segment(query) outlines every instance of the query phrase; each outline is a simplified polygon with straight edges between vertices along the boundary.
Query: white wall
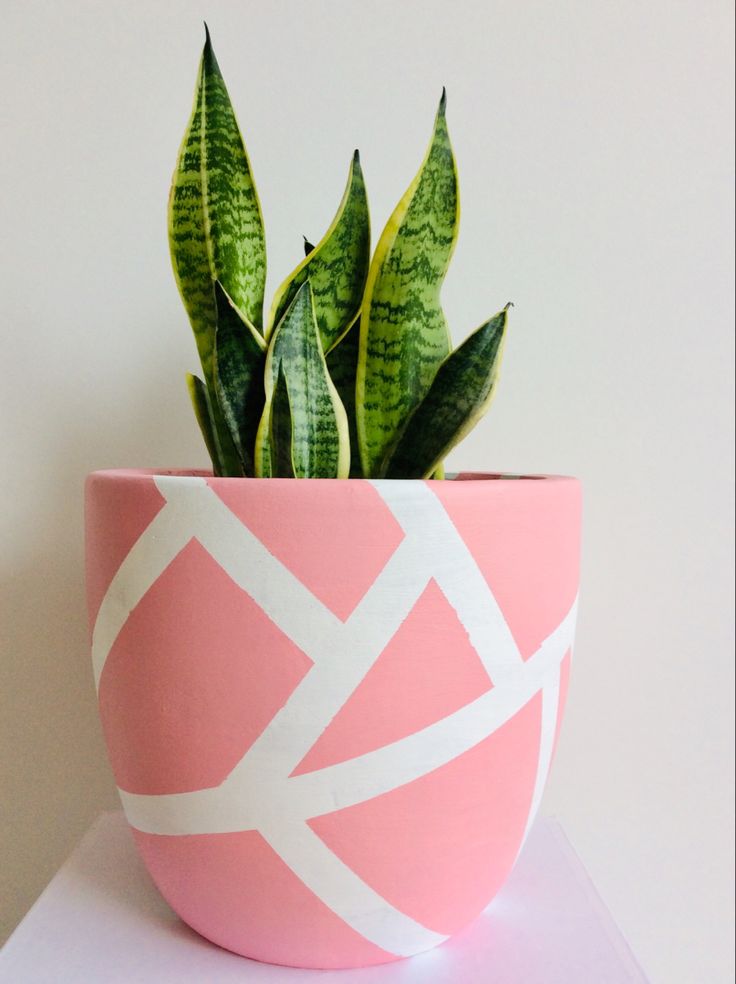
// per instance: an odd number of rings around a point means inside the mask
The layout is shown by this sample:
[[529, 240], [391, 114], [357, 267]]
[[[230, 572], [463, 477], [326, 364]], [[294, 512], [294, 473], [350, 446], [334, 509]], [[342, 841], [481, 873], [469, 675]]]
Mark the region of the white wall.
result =
[[730, 887], [731, 523], [732, 208], [732, 17], [730, 0], [364, 0], [249, 2], [4, 0], [0, 39], [1, 145], [0, 326], [3, 333], [2, 511], [2, 914], [6, 931], [14, 925], [96, 812], [117, 805], [97, 723], [87, 648], [82, 581], [81, 491], [84, 473], [105, 466], [186, 466], [206, 463], [182, 382], [196, 355], [170, 272], [164, 224], [168, 181], [187, 116], [206, 16], [241, 120], [265, 207], [272, 288], [299, 257], [302, 233], [318, 237], [338, 204], [351, 150], [361, 148], [377, 234], [421, 158], [442, 84], [448, 85], [450, 126], [460, 164], [464, 209], [461, 238], [444, 295], [457, 339], [510, 299], [515, 303], [502, 387], [491, 415], [453, 456], [455, 467], [568, 472], [583, 477], [587, 499], [582, 616], [568, 719], [545, 808], [559, 815], [655, 984], [729, 981]]

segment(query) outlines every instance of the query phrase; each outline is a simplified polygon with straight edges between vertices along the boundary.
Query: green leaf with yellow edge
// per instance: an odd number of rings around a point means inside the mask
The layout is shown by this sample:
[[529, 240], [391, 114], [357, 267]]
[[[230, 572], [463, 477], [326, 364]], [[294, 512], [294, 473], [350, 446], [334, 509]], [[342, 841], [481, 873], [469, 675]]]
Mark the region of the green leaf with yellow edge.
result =
[[218, 278], [243, 315], [256, 327], [261, 327], [265, 276], [265, 242], [260, 208], [247, 156], [208, 32], [199, 68], [193, 109], [181, 147], [170, 191], [168, 221], [170, 251], [175, 277], [194, 331], [206, 383], [211, 389], [216, 322], [216, 310], [213, 281]]
[[290, 445], [293, 474], [298, 478], [348, 478], [350, 466], [350, 454], [347, 416], [327, 369], [320, 339], [310, 283], [308, 279], [300, 288], [272, 335], [266, 359], [265, 376], [266, 404], [256, 439], [256, 474], [265, 477], [274, 476], [274, 458], [270, 444], [273, 399], [280, 371], [283, 375], [290, 414], [291, 430]]
[[199, 69], [193, 109], [181, 147], [169, 197], [168, 223], [170, 250], [175, 277], [194, 332], [207, 392], [213, 440], [221, 447], [220, 465], [227, 469], [226, 474], [240, 474], [236, 452], [219, 408], [215, 393], [214, 362], [217, 313], [213, 281], [218, 276], [241, 313], [252, 325], [261, 326], [265, 275], [265, 245], [260, 208], [250, 172], [250, 167], [208, 33]]
[[226, 86], [208, 32], [202, 58], [202, 191], [208, 251], [213, 278], [219, 281], [242, 315], [258, 330], [262, 328], [266, 265], [265, 235], [260, 204], [251, 172], [251, 167]]
[[405, 422], [426, 394], [439, 366], [452, 348], [447, 325], [440, 303], [440, 290], [456, 243], [459, 219], [459, 202], [456, 166], [446, 123], [446, 97], [443, 91], [429, 148], [418, 173], [386, 224], [372, 261], [362, 306], [356, 400], [358, 440], [363, 472], [368, 477], [376, 476], [390, 450], [400, 438]]
[[206, 387], [202, 380], [193, 374], [187, 373], [186, 378], [187, 388], [197, 421], [209, 455], [212, 462], [214, 474], [219, 475], [223, 473], [218, 447], [215, 439]]
[[211, 391], [213, 382], [212, 363], [214, 352], [216, 321], [215, 298], [205, 228], [202, 193], [202, 63], [200, 63], [193, 109], [179, 153], [170, 191], [168, 206], [168, 229], [170, 252], [175, 279], [192, 327], [206, 383]]
[[507, 323], [508, 307], [476, 330], [454, 351], [441, 364], [426, 395], [409, 420], [400, 440], [382, 471], [386, 478], [426, 478], [432, 475], [441, 461], [454, 446], [461, 441], [487, 411], [495, 394]]
[[357, 150], [350, 167], [346, 188], [338, 210], [324, 237], [313, 247], [305, 240], [305, 257], [281, 285], [276, 292], [269, 317], [267, 338], [278, 324], [300, 288], [308, 279], [311, 283], [315, 313], [323, 348], [326, 353], [335, 345], [353, 323], [360, 309], [370, 261], [370, 226], [366, 190]]
[[355, 415], [355, 397], [356, 377], [359, 348], [359, 325], [357, 320], [339, 342], [326, 356], [327, 368], [345, 409], [348, 420], [350, 450], [351, 448], [350, 479], [363, 477], [360, 460], [357, 450], [357, 429]]
[[215, 385], [218, 404], [227, 425], [245, 475], [255, 475], [254, 454], [255, 438], [265, 399], [263, 379], [266, 348], [265, 341], [248, 322], [244, 322], [220, 283], [216, 282], [217, 323], [215, 357]]
[[269, 440], [271, 467], [271, 477], [278, 478], [295, 478], [291, 454], [291, 442], [292, 438], [291, 415], [283, 363], [279, 367], [278, 374], [271, 400], [269, 428]]
[[187, 386], [197, 421], [211, 459], [214, 475], [226, 477], [243, 477], [244, 471], [226, 424], [216, 400], [211, 398], [210, 393], [203, 381], [191, 373], [187, 373]]

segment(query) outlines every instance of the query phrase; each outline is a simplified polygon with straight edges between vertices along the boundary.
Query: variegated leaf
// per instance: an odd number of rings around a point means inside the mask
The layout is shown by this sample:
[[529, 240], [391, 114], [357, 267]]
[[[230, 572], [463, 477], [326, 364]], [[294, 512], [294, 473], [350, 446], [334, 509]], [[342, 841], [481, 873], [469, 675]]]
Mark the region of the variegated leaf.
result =
[[479, 328], [441, 364], [426, 395], [411, 417], [398, 444], [382, 472], [387, 478], [425, 478], [431, 475], [445, 456], [475, 425], [488, 409], [495, 393], [507, 322], [508, 307]]
[[266, 247], [261, 208], [252, 176], [250, 164], [229, 96], [208, 33], [202, 59], [202, 190], [207, 241], [212, 277], [220, 282], [242, 315], [257, 329], [261, 330], [266, 270]]
[[357, 150], [350, 167], [346, 188], [336, 215], [322, 240], [314, 248], [305, 240], [305, 257], [276, 291], [270, 314], [267, 335], [276, 327], [301, 286], [308, 278], [311, 283], [317, 322], [324, 351], [329, 352], [353, 322], [360, 308], [370, 260], [370, 226], [365, 185]]
[[244, 322], [220, 283], [216, 281], [217, 322], [215, 360], [215, 386], [218, 403], [246, 476], [254, 476], [254, 451], [256, 434], [265, 401], [263, 378], [266, 345], [261, 335], [257, 333], [249, 323]]
[[278, 478], [295, 478], [291, 454], [292, 429], [291, 424], [291, 414], [283, 363], [280, 363], [279, 369], [271, 400], [269, 430], [269, 440], [271, 471], [271, 477]]
[[[199, 69], [193, 109], [182, 144], [173, 178], [169, 202], [168, 226], [171, 257], [176, 280], [193, 329], [203, 371], [212, 440], [219, 449], [212, 466], [224, 474], [242, 474], [237, 454], [219, 407], [215, 391], [214, 362], [217, 315], [213, 279], [213, 262], [218, 256], [229, 273], [225, 281], [234, 284], [241, 302], [250, 295], [242, 289], [243, 280], [254, 283], [249, 293], [260, 298], [260, 307], [244, 311], [245, 316], [262, 310], [263, 282], [265, 275], [265, 252], [260, 211], [245, 155], [235, 121], [208, 35]], [[247, 236], [239, 247], [248, 251], [247, 265], [255, 271], [253, 277], [232, 273], [231, 252], [227, 237], [237, 228]], [[208, 186], [205, 180], [206, 156], [214, 167]], [[234, 156], [223, 170], [217, 158], [232, 152]], [[218, 192], [223, 180], [233, 183], [232, 191]], [[219, 223], [206, 214], [205, 197], [210, 199], [211, 211]], [[221, 246], [212, 246], [212, 234], [222, 238]], [[235, 217], [226, 217], [228, 201]], [[208, 108], [205, 107], [205, 89], [208, 93]]]
[[214, 475], [226, 477], [241, 477], [244, 473], [242, 465], [219, 407], [216, 399], [212, 398], [204, 382], [192, 374], [187, 374], [187, 386], [197, 421], [211, 459]]
[[456, 167], [446, 123], [446, 98], [443, 92], [429, 149], [419, 171], [387, 223], [371, 263], [361, 315], [360, 350], [357, 378], [357, 428], [363, 474], [373, 477], [400, 436], [407, 419], [425, 395], [439, 366], [450, 350], [450, 337], [440, 302], [440, 290], [456, 243], [459, 215], [459, 202]]
[[243, 477], [244, 469], [227, 425], [219, 405], [216, 393], [212, 396], [208, 390], [207, 396], [209, 404], [214, 436], [222, 466], [221, 474], [226, 477]]
[[355, 391], [359, 344], [359, 326], [357, 320], [334, 348], [326, 356], [327, 368], [347, 414], [351, 457], [349, 478], [363, 478], [360, 460], [357, 450], [357, 433], [355, 415]]
[[214, 353], [216, 322], [215, 302], [205, 228], [202, 195], [202, 63], [200, 62], [193, 109], [180, 150], [170, 189], [168, 212], [168, 229], [171, 260], [176, 281], [193, 330], [200, 360], [207, 385], [212, 388], [212, 364]]
[[298, 478], [348, 478], [350, 463], [348, 424], [344, 408], [328, 373], [320, 339], [310, 284], [308, 279], [298, 290], [291, 304], [273, 333], [266, 360], [265, 376], [266, 404], [256, 440], [256, 473], [266, 477], [274, 474], [270, 441], [272, 404], [279, 373], [283, 372], [291, 418], [291, 459], [294, 475]]
[[223, 475], [223, 467], [214, 433], [206, 387], [202, 380], [193, 374], [187, 372], [186, 379], [188, 392], [199, 428], [212, 463], [214, 475]]

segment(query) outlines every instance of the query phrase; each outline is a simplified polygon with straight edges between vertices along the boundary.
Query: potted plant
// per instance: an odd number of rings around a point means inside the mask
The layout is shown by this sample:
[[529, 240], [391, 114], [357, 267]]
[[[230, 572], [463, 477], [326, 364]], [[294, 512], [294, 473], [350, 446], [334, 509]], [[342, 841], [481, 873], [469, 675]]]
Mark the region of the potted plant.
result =
[[580, 495], [575, 479], [474, 474], [443, 478], [444, 457], [486, 411], [495, 391], [508, 316], [508, 305], [453, 350], [438, 295], [458, 233], [457, 177], [442, 94], [428, 151], [417, 174], [386, 225], [371, 260], [367, 194], [357, 151], [351, 161], [345, 193], [330, 227], [277, 291], [267, 317], [263, 317], [266, 253], [262, 218], [251, 167], [208, 35], [201, 62], [194, 106], [174, 174], [169, 211], [170, 247], [176, 279], [195, 334], [203, 375], [188, 377], [189, 394], [213, 465], [212, 472], [112, 471], [91, 474], [86, 487], [87, 568], [93, 663], [107, 748], [125, 811], [148, 869], [166, 899], [192, 928], [225, 948], [266, 962], [332, 969], [379, 963], [435, 947], [486, 907], [509, 873], [536, 812], [551, 762], [565, 698], [578, 586]]

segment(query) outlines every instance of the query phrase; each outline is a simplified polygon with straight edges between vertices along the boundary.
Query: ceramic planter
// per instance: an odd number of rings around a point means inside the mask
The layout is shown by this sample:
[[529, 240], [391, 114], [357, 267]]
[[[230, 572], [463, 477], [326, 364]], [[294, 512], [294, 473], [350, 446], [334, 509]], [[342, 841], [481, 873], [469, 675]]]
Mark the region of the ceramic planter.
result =
[[259, 960], [303, 967], [336, 968], [380, 963], [432, 948], [469, 922], [489, 903], [511, 870], [539, 804], [555, 746], [566, 692], [578, 589], [580, 494], [576, 480], [554, 476], [506, 480], [481, 475], [436, 482], [214, 479], [204, 474], [111, 471], [92, 474], [87, 483], [87, 572], [93, 660], [105, 739], [123, 805], [145, 863], [164, 897], [188, 925], [223, 947]]

